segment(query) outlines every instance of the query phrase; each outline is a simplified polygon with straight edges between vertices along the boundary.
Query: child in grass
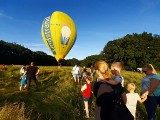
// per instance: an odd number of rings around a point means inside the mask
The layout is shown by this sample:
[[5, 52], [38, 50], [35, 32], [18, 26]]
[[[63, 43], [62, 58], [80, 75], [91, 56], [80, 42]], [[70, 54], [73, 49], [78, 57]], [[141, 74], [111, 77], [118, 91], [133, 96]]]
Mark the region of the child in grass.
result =
[[81, 90], [83, 95], [84, 107], [85, 105], [86, 118], [89, 118], [89, 113], [88, 102], [90, 98], [91, 94], [91, 84], [92, 78], [89, 74], [88, 76], [88, 72], [84, 77], [84, 78], [86, 81], [86, 82], [81, 88]]
[[135, 88], [135, 84], [134, 83], [131, 83], [127, 84], [127, 90], [130, 92], [126, 94], [127, 98], [127, 102], [126, 105], [128, 109], [129, 109], [131, 113], [134, 117], [135, 119], [136, 117], [136, 110], [137, 102], [138, 100], [141, 104], [142, 103], [147, 99], [145, 98], [141, 99], [139, 95], [139, 94], [134, 92], [136, 87]]
[[25, 90], [27, 86], [27, 81], [26, 80], [27, 76], [26, 73], [23, 77], [23, 75], [21, 76], [20, 87], [20, 91]]

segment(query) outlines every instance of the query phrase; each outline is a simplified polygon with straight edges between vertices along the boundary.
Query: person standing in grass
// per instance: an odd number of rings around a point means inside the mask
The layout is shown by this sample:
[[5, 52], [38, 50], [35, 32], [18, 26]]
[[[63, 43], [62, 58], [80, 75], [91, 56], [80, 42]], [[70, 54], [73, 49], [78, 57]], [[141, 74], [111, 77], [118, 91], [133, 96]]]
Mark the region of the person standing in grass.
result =
[[90, 75], [93, 79], [93, 77], [95, 72], [95, 69], [92, 64], [90, 68], [89, 67]]
[[34, 62], [31, 62], [30, 66], [28, 67], [27, 68], [24, 74], [24, 75], [27, 74], [27, 90], [31, 89], [30, 88], [31, 81], [34, 80], [34, 81], [37, 88], [37, 78], [36, 77], [39, 73], [39, 68], [35, 66]]
[[26, 67], [27, 66], [23, 65], [20, 70], [20, 74], [21, 76], [25, 73], [26, 69]]
[[[126, 95], [120, 83], [118, 85], [113, 85], [109, 84], [108, 80], [109, 81], [113, 82], [115, 80], [112, 80], [111, 76], [108, 69], [108, 64], [104, 61], [98, 61], [95, 63], [95, 67], [96, 73], [98, 76], [97, 82], [93, 84], [93, 91], [94, 95], [96, 98], [95, 116], [95, 120], [116, 120], [114, 119], [118, 120], [119, 114], [121, 114], [121, 111], [115, 113], [117, 114], [113, 116], [114, 109], [113, 111], [113, 101], [116, 99], [114, 98], [120, 97], [119, 100], [120, 98], [125, 105], [127, 98], [126, 100]], [[119, 91], [119, 94], [120, 96], [117, 95], [116, 97], [115, 92], [114, 90], [115, 86], [117, 86]], [[118, 119], [116, 119], [117, 117]]]
[[20, 88], [20, 91], [25, 90], [27, 86], [27, 75], [26, 74], [21, 76], [20, 86], [19, 90]]
[[75, 65], [72, 70], [73, 71], [73, 75], [75, 83], [77, 83], [75, 82], [79, 83], [80, 75], [80, 69], [78, 65]]
[[156, 120], [156, 114], [155, 116], [156, 110], [158, 105], [160, 105], [160, 77], [157, 73], [153, 66], [150, 64], [148, 64], [142, 67], [142, 72], [143, 72], [147, 75], [142, 79], [141, 94], [142, 92], [141, 98], [145, 98], [147, 97], [146, 101], [144, 103], [148, 116], [148, 120]]
[[140, 101], [138, 102], [143, 103], [146, 99], [148, 97], [141, 99], [139, 95], [139, 94], [134, 92], [136, 87], [135, 88], [135, 84], [133, 83], [128, 83], [127, 86], [127, 90], [130, 92], [126, 94], [127, 98], [127, 102], [126, 105], [127, 107], [130, 111], [133, 116], [134, 116], [135, 120], [136, 120], [136, 111], [137, 101]]
[[5, 64], [2, 64], [2, 68], [1, 71], [4, 71], [5, 69]]
[[92, 77], [90, 75], [86, 74], [85, 73], [84, 78], [86, 81], [86, 82], [81, 88], [82, 93], [83, 97], [84, 105], [86, 114], [86, 118], [89, 118], [89, 111], [88, 104], [91, 94], [91, 85]]
[[87, 70], [85, 66], [84, 66], [81, 73], [82, 79], [81, 77], [81, 82], [84, 82], [86, 74], [87, 74]]

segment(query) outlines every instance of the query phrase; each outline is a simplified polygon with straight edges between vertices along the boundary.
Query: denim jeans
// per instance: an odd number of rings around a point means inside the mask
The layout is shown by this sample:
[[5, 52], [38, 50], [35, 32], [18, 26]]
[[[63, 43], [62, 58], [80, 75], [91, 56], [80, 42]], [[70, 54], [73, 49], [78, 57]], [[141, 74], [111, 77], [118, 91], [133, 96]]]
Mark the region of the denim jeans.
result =
[[156, 109], [159, 103], [160, 106], [160, 96], [148, 96], [146, 101], [144, 102], [145, 106], [148, 116], [148, 120], [156, 120], [156, 114], [155, 116], [156, 112]]

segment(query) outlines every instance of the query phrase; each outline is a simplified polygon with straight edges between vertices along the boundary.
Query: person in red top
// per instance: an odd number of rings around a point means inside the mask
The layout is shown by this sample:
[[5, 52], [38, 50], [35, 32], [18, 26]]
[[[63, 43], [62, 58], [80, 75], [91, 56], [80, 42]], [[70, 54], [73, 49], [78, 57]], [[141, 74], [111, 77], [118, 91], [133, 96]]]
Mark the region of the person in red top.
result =
[[2, 71], [6, 70], [5, 69], [5, 64], [2, 64]]
[[86, 118], [89, 118], [89, 113], [88, 102], [90, 98], [91, 94], [91, 85], [92, 77], [90, 75], [86, 74], [84, 77], [86, 81], [86, 82], [81, 88], [82, 93], [83, 97], [84, 105], [86, 114]]

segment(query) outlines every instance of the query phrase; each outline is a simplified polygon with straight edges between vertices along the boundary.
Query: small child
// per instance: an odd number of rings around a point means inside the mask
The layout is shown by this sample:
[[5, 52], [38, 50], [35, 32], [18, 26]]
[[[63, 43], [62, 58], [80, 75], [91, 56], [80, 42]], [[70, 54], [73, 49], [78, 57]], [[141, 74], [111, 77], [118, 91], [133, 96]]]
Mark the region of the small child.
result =
[[84, 66], [81, 72], [81, 76], [82, 76], [81, 82], [85, 82], [85, 77], [87, 73], [87, 70], [85, 66]]
[[135, 84], [134, 83], [131, 83], [127, 84], [127, 90], [130, 92], [126, 94], [127, 98], [127, 102], [126, 105], [129, 110], [134, 117], [135, 119], [136, 117], [136, 110], [137, 102], [138, 100], [141, 104], [142, 103], [147, 99], [145, 98], [141, 99], [139, 95], [139, 94], [134, 92], [136, 87], [135, 88]]
[[84, 78], [85, 78], [86, 82], [86, 84], [84, 84], [81, 88], [82, 93], [83, 91], [83, 98], [85, 109], [86, 114], [86, 118], [89, 118], [89, 113], [88, 102], [90, 98], [91, 94], [91, 85], [92, 77], [90, 75], [86, 74]]
[[25, 73], [26, 69], [26, 67], [27, 66], [23, 65], [20, 70], [20, 74], [21, 76]]
[[113, 75], [112, 80], [110, 80], [107, 82], [113, 85], [117, 85], [119, 83], [123, 84], [122, 85], [123, 88], [124, 86], [124, 80], [122, 76], [121, 75], [121, 70], [123, 66], [124, 65], [120, 62], [113, 62], [111, 66], [111, 71], [114, 76]]
[[23, 75], [21, 76], [20, 87], [20, 91], [24, 90], [25, 88], [26, 90], [27, 84], [26, 80], [27, 76], [26, 73], [23, 77]]

